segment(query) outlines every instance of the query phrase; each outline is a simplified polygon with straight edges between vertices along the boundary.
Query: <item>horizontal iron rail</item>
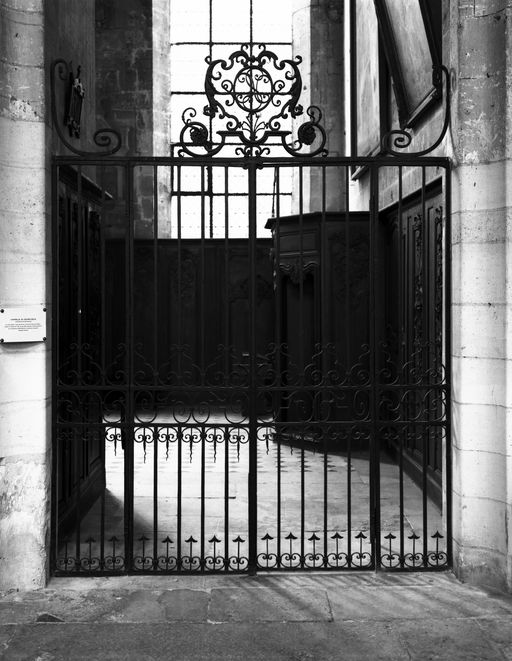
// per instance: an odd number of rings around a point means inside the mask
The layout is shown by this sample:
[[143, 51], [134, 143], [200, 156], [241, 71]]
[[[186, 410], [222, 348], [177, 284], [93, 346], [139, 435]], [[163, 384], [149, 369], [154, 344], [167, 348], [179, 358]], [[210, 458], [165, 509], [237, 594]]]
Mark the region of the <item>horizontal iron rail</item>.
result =
[[451, 159], [447, 157], [426, 156], [422, 157], [404, 155], [400, 157], [311, 157], [213, 157], [135, 156], [90, 157], [78, 156], [52, 156], [52, 162], [57, 165], [79, 165], [84, 164], [102, 166], [126, 166], [149, 165], [172, 166], [236, 166], [244, 168], [250, 165], [260, 167], [287, 166], [291, 167], [299, 165], [306, 166], [336, 166], [355, 167], [374, 166], [378, 168], [387, 167], [412, 166], [419, 167], [440, 167], [446, 169], [451, 168]]
[[[235, 388], [242, 391], [250, 388], [247, 384], [212, 385], [207, 383], [202, 385], [194, 385], [185, 383], [181, 385], [169, 384], [158, 385], [138, 383], [128, 385], [124, 384], [98, 384], [94, 383], [86, 384], [64, 384], [56, 382], [59, 393], [71, 393], [81, 391], [100, 391], [116, 393], [124, 393], [128, 391], [138, 394], [148, 394], [156, 392], [167, 392], [171, 394], [178, 394], [184, 391], [192, 391], [203, 392], [206, 388], [210, 393], [230, 392]], [[278, 386], [263, 384], [256, 384], [257, 389], [266, 392], [310, 391], [315, 392], [322, 390], [329, 391], [333, 390], [360, 393], [367, 392], [375, 387], [380, 391], [395, 390], [425, 390], [432, 391], [450, 389], [447, 381], [421, 384], [405, 382], [399, 383], [387, 384], [371, 382], [359, 385], [329, 383], [319, 384], [311, 384], [295, 383], [284, 386]]]
[[[360, 419], [352, 418], [345, 421], [303, 420], [278, 421], [258, 420], [257, 426], [263, 428], [274, 428], [278, 431], [282, 429], [291, 429], [295, 432], [306, 431], [316, 428], [324, 429], [328, 427], [333, 431], [352, 431], [358, 433], [364, 430], [371, 429], [374, 424], [378, 426], [379, 434], [390, 428], [402, 428], [414, 427], [413, 433], [432, 428], [443, 428], [447, 426], [446, 421], [431, 421], [424, 418], [406, 420], [380, 419], [374, 420], [367, 418]], [[60, 421], [56, 423], [56, 429], [67, 431], [89, 429], [103, 430], [114, 427], [131, 430], [142, 428], [189, 428], [193, 427], [216, 428], [238, 428], [243, 429], [248, 428], [248, 419], [223, 422], [189, 420], [183, 421], [175, 420], [157, 421], [153, 420], [147, 421], [136, 418], [130, 422], [115, 420], [103, 422], [77, 421], [69, 422]]]

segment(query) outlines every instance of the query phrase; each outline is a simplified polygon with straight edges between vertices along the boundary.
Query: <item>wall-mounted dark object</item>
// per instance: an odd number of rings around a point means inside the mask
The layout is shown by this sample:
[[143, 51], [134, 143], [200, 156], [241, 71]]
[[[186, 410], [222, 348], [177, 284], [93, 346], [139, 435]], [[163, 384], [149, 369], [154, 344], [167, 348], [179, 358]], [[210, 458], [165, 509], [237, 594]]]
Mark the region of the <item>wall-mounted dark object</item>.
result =
[[[64, 124], [68, 126], [70, 138], [80, 138], [80, 122], [85, 90], [80, 80], [80, 66], [74, 76], [70, 63], [60, 58], [53, 61], [50, 66], [51, 106], [53, 127], [60, 140], [70, 151], [79, 156], [95, 158], [99, 156], [107, 156], [116, 153], [122, 146], [121, 134], [115, 128], [103, 128], [96, 130], [91, 139], [100, 150], [86, 150], [75, 147], [67, 138], [62, 128], [62, 120], [61, 109], [63, 105], [66, 109], [64, 117]], [[66, 96], [59, 90], [67, 81]]]
[[451, 91], [450, 87], [451, 83], [450, 74], [449, 70], [444, 65], [440, 65], [435, 75], [441, 80], [445, 79], [444, 110], [444, 118], [442, 127], [440, 133], [435, 141], [424, 149], [420, 151], [411, 152], [413, 151], [404, 152], [400, 151], [409, 147], [413, 139], [413, 134], [409, 131], [405, 129], [393, 129], [387, 132], [382, 138], [381, 143], [382, 153], [395, 156], [404, 155], [412, 157], [419, 157], [427, 155], [439, 146], [444, 138], [450, 125], [451, 117]]
[[85, 94], [85, 89], [80, 79], [81, 67], [77, 68], [75, 76], [70, 62], [69, 83], [67, 102], [67, 108], [65, 118], [65, 123], [69, 130], [70, 137], [79, 138], [80, 134], [81, 112], [82, 114], [83, 101]]

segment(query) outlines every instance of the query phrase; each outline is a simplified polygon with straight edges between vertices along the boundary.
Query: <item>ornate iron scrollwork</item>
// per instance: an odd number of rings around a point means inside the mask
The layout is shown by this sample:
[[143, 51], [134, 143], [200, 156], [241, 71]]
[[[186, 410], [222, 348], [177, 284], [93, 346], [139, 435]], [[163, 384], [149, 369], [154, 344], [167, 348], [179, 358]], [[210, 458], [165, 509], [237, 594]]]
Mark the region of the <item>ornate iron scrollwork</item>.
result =
[[442, 65], [434, 70], [434, 77], [440, 79], [444, 73], [446, 91], [445, 98], [445, 113], [441, 131], [434, 143], [424, 150], [413, 152], [404, 152], [398, 150], [404, 150], [408, 148], [412, 142], [413, 136], [410, 132], [404, 129], [394, 129], [386, 133], [381, 140], [381, 148], [384, 154], [399, 156], [404, 156], [419, 157], [424, 156], [431, 152], [439, 146], [444, 138], [450, 124], [450, 108], [451, 104], [450, 81], [450, 73], [446, 66]]
[[[77, 102], [80, 101], [80, 111], [83, 98], [80, 94], [80, 88], [83, 93], [83, 87], [79, 79], [80, 66], [78, 67], [77, 75], [73, 76], [72, 69], [69, 63], [63, 59], [57, 59], [52, 62], [50, 71], [51, 93], [51, 106], [53, 125], [62, 143], [73, 153], [85, 157], [105, 156], [112, 155], [121, 149], [122, 142], [121, 135], [117, 130], [110, 128], [98, 129], [93, 136], [93, 142], [102, 149], [98, 151], [90, 151], [78, 149], [67, 140], [61, 128], [57, 110], [56, 74], [62, 82], [72, 80], [71, 94], [64, 122], [69, 129], [72, 137], [78, 138], [80, 134], [80, 127], [76, 125]], [[77, 79], [80, 87], [74, 86]]]
[[298, 66], [302, 60], [300, 56], [290, 59], [279, 60], [278, 56], [261, 44], [257, 45], [243, 44], [239, 49], [231, 54], [227, 60], [206, 58], [208, 66], [205, 76], [205, 92], [208, 102], [203, 111], [210, 120], [221, 120], [224, 125], [217, 133], [218, 139], [214, 140], [205, 124], [198, 120], [195, 108], [186, 108], [182, 117], [184, 124], [180, 136], [180, 155], [201, 156], [215, 156], [229, 143], [229, 138], [236, 139], [235, 154], [241, 156], [264, 156], [270, 153], [270, 139], [275, 139], [275, 143], [292, 156], [303, 156], [328, 155], [325, 148], [326, 133], [321, 123], [322, 113], [318, 107], [310, 106], [305, 113], [310, 118], [297, 129], [297, 139], [291, 139], [292, 131], [284, 127], [285, 121], [295, 119], [304, 113], [303, 107], [298, 103], [302, 86], [302, 81]]

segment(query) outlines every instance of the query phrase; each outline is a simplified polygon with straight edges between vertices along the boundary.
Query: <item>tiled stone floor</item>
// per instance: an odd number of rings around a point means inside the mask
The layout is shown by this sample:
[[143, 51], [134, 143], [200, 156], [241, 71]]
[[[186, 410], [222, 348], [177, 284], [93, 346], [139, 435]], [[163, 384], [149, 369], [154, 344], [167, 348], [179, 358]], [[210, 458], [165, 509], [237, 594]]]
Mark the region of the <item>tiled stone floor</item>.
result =
[[423, 573], [358, 572], [262, 573], [255, 575], [179, 575], [53, 578], [47, 589], [0, 593], [0, 658], [10, 661], [30, 660], [49, 661], [158, 661], [162, 660], [185, 661], [377, 661], [506, 661], [512, 659], [512, 595], [493, 593], [459, 583], [449, 572]]

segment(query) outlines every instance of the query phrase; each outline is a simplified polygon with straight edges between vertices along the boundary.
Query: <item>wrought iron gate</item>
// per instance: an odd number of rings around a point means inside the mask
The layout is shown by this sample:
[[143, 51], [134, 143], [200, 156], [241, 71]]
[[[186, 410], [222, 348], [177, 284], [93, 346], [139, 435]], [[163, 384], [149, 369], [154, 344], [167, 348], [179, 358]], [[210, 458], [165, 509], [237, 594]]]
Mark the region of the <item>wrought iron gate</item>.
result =
[[[295, 61], [288, 61], [290, 87], [256, 91], [274, 60], [263, 48], [257, 57], [242, 48], [230, 63], [241, 65], [233, 83], [216, 91], [210, 85], [206, 115], [226, 124], [214, 143], [211, 130], [186, 112], [180, 155], [136, 158], [107, 154], [53, 158], [54, 213], [53, 414], [54, 452], [53, 565], [55, 573], [228, 572], [280, 569], [438, 569], [449, 565], [449, 504], [443, 498], [442, 476], [449, 480], [449, 228], [449, 165], [447, 159], [428, 157], [335, 158], [324, 154], [325, 138], [318, 109], [311, 109], [293, 144], [279, 121], [301, 114], [293, 84], [298, 75]], [[354, 168], [360, 168], [368, 181], [368, 199], [355, 199], [350, 187]], [[207, 80], [216, 82], [215, 70], [229, 68], [212, 61]], [[245, 123], [233, 115], [232, 105], [245, 112]], [[269, 147], [284, 147], [286, 156], [273, 156]], [[275, 113], [263, 123], [267, 106]]]

